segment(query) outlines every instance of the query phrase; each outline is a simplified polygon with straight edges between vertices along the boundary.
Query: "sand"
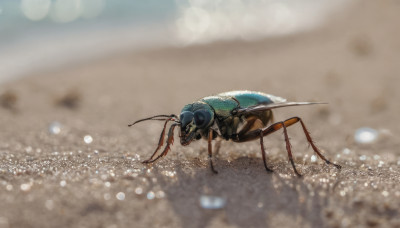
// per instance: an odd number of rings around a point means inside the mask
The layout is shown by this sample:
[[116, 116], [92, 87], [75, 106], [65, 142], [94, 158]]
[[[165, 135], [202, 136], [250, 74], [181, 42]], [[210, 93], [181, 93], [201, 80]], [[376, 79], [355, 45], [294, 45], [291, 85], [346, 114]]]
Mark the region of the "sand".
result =
[[[279, 227], [400, 227], [400, 189], [399, 112], [400, 58], [399, 1], [375, 1], [361, 1], [342, 14], [337, 15], [325, 26], [314, 31], [280, 38], [272, 38], [248, 43], [237, 41], [181, 48], [168, 48], [139, 52], [127, 52], [51, 71], [33, 72], [29, 76], [0, 86], [1, 101], [0, 112], [0, 227]], [[207, 158], [207, 142], [202, 140], [183, 148], [178, 139], [167, 156], [153, 165], [144, 165], [140, 162], [147, 159], [155, 149], [162, 126], [161, 122], [146, 122], [129, 129], [126, 125], [137, 119], [157, 114], [178, 114], [184, 105], [202, 97], [225, 91], [244, 89], [260, 91], [284, 97], [293, 101], [326, 101], [329, 105], [284, 108], [275, 110], [276, 121], [295, 116], [302, 117], [317, 144], [328, 158], [343, 166], [340, 171], [323, 163], [320, 159], [312, 160], [313, 150], [307, 147], [307, 142], [299, 126], [289, 127], [289, 132], [297, 167], [303, 178], [297, 178], [288, 162], [282, 132], [264, 138], [268, 162], [274, 173], [267, 173], [263, 166], [258, 142], [239, 144], [224, 141], [214, 163], [219, 174], [212, 174]], [[354, 139], [355, 131], [361, 127], [370, 127], [378, 131], [378, 139], [368, 144], [359, 144]], [[217, 196], [226, 200], [226, 205], [219, 209], [204, 209], [199, 202], [201, 196]]]

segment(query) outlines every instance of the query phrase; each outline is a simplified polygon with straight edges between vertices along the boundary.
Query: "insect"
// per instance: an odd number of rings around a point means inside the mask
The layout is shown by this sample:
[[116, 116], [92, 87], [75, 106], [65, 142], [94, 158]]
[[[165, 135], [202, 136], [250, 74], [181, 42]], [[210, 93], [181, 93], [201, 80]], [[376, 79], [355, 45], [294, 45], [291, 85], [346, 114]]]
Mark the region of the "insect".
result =
[[[293, 159], [291, 147], [287, 131], [287, 127], [299, 122], [303, 130], [307, 140], [316, 154], [328, 164], [332, 165], [339, 169], [342, 167], [331, 162], [324, 157], [314, 143], [304, 123], [300, 117], [293, 117], [286, 120], [273, 123], [273, 116], [272, 109], [283, 107], [303, 105], [324, 104], [317, 102], [288, 102], [283, 98], [259, 92], [245, 91], [232, 91], [206, 97], [184, 106], [179, 117], [173, 114], [169, 115], [158, 115], [138, 120], [127, 126], [132, 126], [140, 122], [150, 120], [164, 121], [164, 126], [160, 136], [157, 148], [148, 160], [143, 161], [143, 163], [152, 163], [156, 161], [160, 158], [166, 156], [174, 140], [174, 131], [176, 127], [180, 127], [180, 132], [179, 136], [181, 145], [185, 146], [189, 145], [192, 141], [203, 138], [208, 141], [208, 153], [211, 169], [214, 173], [218, 173], [214, 168], [212, 157], [212, 141], [218, 137], [240, 143], [255, 140], [259, 140], [265, 169], [269, 172], [274, 172], [267, 166], [265, 149], [263, 143], [264, 137], [278, 130], [283, 129], [284, 137], [286, 144], [286, 148], [290, 162], [296, 175], [301, 176], [297, 170]], [[169, 122], [172, 122], [167, 133], [166, 145], [161, 153], [156, 157], [157, 153], [164, 144], [166, 129]]]

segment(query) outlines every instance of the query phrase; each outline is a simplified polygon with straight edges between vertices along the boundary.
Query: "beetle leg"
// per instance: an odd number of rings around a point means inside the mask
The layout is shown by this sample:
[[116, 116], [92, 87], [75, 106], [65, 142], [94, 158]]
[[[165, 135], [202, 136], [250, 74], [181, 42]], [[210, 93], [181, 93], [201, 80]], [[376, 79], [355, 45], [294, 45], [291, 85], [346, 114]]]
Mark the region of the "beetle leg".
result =
[[208, 152], [210, 164], [212, 172], [216, 174], [219, 172], [215, 170], [213, 165], [212, 156], [212, 143], [213, 135], [213, 131], [211, 128], [208, 133]]
[[239, 137], [249, 132], [256, 130], [262, 129], [264, 126], [261, 120], [255, 116], [252, 116], [245, 119], [246, 123], [241, 129], [238, 134]]
[[[293, 161], [293, 156], [291, 150], [291, 146], [287, 132], [286, 125], [284, 122], [281, 122], [276, 125], [277, 126], [281, 125], [283, 129], [284, 133], [285, 140], [286, 144], [286, 148], [288, 153], [288, 156], [294, 170], [294, 171], [298, 177], [301, 177], [301, 174], [299, 174], [295, 166], [294, 159]], [[289, 127], [291, 125], [290, 123]], [[275, 129], [274, 131], [276, 131]]]
[[165, 121], [163, 129], [160, 136], [158, 145], [154, 152], [150, 158], [142, 162], [143, 163], [150, 163], [150, 162], [158, 151], [163, 145], [164, 144], [165, 132], [167, 124], [171, 119], [172, 121], [172, 118], [170, 118]]
[[219, 154], [219, 152], [221, 145], [222, 141], [221, 138], [217, 137], [219, 138], [216, 138], [215, 143], [215, 148], [214, 146], [215, 150], [215, 153], [213, 154]]
[[262, 156], [265, 169], [269, 172], [273, 172], [274, 171], [269, 168], [268, 168], [266, 160], [266, 154], [263, 141], [263, 137], [264, 137], [262, 129], [263, 128], [263, 124], [261, 120], [254, 116], [246, 119], [246, 123], [242, 128], [240, 132], [238, 133], [238, 137], [239, 139], [248, 133], [253, 131], [254, 130], [258, 132], [258, 136], [256, 136], [260, 138], [260, 143]]
[[313, 149], [315, 153], [317, 153], [318, 156], [328, 164], [330, 164], [334, 166], [339, 169], [341, 169], [341, 166], [331, 162], [324, 157], [321, 153], [320, 151], [315, 145], [310, 135], [310, 134], [307, 129], [301, 118], [297, 117], [299, 120], [303, 129], [304, 133], [306, 136], [307, 140]]
[[[283, 128], [286, 145], [286, 149], [287, 149], [289, 159], [296, 175], [300, 177], [301, 176], [298, 172], [295, 166], [291, 150], [291, 146], [287, 132], [286, 127], [291, 125], [294, 123], [289, 122], [285, 124], [286, 120], [285, 122], [278, 122], [273, 124], [266, 128], [251, 131], [247, 132], [239, 132], [238, 137], [235, 141], [238, 142], [244, 142], [252, 140], [257, 138], [258, 137], [262, 138], [263, 137], [276, 131], [282, 128]], [[265, 156], [263, 148], [263, 142], [261, 145], [262, 149], [262, 153], [265, 167], [268, 171], [269, 168], [267, 168], [266, 163], [264, 159]], [[287, 120], [288, 121], [291, 119]], [[261, 139], [260, 142], [261, 144]]]
[[169, 129], [167, 141], [167, 145], [165, 147], [163, 151], [160, 155], [155, 158], [151, 160], [146, 162], [147, 163], [152, 163], [159, 159], [160, 158], [166, 156], [170, 149], [170, 146], [173, 144], [174, 140], [174, 131], [175, 127], [179, 125], [180, 124], [172, 124], [170, 128]]
[[[298, 122], [300, 122], [307, 139], [307, 140], [317, 155], [328, 164], [334, 165], [334, 166], [340, 170], [341, 166], [333, 163], [328, 160], [321, 154], [319, 150], [315, 145], [301, 118], [297, 117], [293, 117], [291, 118], [286, 120], [282, 122], [278, 122], [273, 124], [268, 127], [261, 129], [263, 137], [264, 136], [266, 136], [282, 128], [283, 128], [285, 137], [286, 147], [290, 161], [296, 174], [300, 176], [295, 167], [294, 161], [293, 160], [291, 151], [291, 147], [287, 133], [286, 127], [288, 127]], [[238, 139], [234, 140], [237, 142], [243, 142], [248, 141], [254, 139], [260, 135], [259, 130], [255, 130], [257, 131], [244, 132], [244, 133], [240, 132], [238, 136]]]
[[264, 165], [265, 169], [269, 172], [273, 172], [274, 171], [269, 168], [268, 167], [266, 161], [266, 154], [263, 141], [263, 135], [264, 137], [262, 130], [259, 131], [260, 137], [260, 143], [262, 155]]
[[278, 130], [281, 128], [283, 128], [284, 136], [285, 137], [286, 149], [288, 153], [288, 156], [292, 166], [295, 173], [298, 177], [301, 177], [301, 175], [297, 170], [295, 166], [291, 149], [292, 146], [291, 146], [287, 132], [287, 131], [286, 127], [291, 125], [294, 123], [288, 122], [288, 124], [284, 124], [289, 120], [284, 121], [286, 122], [279, 122], [275, 123], [268, 127], [262, 130], [263, 137], [264, 136], [265, 136]]
[[[308, 142], [311, 146], [316, 154], [323, 160], [328, 164], [332, 165], [339, 169], [341, 169], [341, 166], [331, 162], [324, 157], [314, 143], [310, 135], [310, 134], [305, 126], [305, 125], [301, 118], [297, 117], [293, 117], [284, 121], [284, 127], [287, 127], [292, 125], [298, 122], [300, 122], [301, 125], [303, 129], [303, 131], [306, 137]], [[271, 129], [268, 131], [269, 126], [265, 131], [264, 129], [264, 135], [266, 135], [272, 133], [280, 128], [275, 129]], [[270, 127], [273, 126], [272, 124]]]

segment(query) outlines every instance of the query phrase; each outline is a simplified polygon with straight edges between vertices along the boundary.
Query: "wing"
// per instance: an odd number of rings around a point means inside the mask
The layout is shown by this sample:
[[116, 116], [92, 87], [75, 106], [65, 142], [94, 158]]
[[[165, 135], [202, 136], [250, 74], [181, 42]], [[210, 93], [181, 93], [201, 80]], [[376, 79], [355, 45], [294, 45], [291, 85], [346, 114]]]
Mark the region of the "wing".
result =
[[241, 108], [237, 110], [237, 114], [253, 113], [260, 112], [273, 109], [282, 107], [295, 106], [307, 105], [322, 104], [326, 104], [328, 103], [320, 102], [280, 102], [278, 103], [262, 104], [248, 107], [246, 108]]

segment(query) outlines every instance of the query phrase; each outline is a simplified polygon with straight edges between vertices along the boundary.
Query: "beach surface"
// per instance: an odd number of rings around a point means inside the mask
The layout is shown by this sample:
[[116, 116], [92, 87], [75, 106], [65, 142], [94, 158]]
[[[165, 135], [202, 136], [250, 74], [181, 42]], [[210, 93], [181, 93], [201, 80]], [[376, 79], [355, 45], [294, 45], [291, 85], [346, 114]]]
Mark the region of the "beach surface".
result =
[[[162, 48], [138, 52], [125, 52], [103, 57], [98, 60], [30, 74], [26, 77], [0, 85], [0, 227], [291, 227], [400, 227], [400, 124], [399, 88], [400, 84], [400, 3], [392, 0], [376, 1], [359, 1], [348, 10], [336, 15], [324, 26], [316, 30], [279, 38], [271, 38], [251, 42], [233, 41], [178, 48]], [[258, 141], [239, 144], [223, 140], [219, 153], [214, 156], [214, 165], [219, 174], [213, 174], [210, 169], [207, 154], [207, 143], [204, 139], [184, 147], [179, 144], [178, 134], [169, 154], [151, 166], [140, 163], [150, 157], [156, 147], [163, 124], [159, 122], [144, 122], [129, 129], [128, 124], [138, 119], [158, 114], [179, 114], [183, 106], [205, 96], [231, 90], [247, 90], [260, 91], [284, 97], [291, 101], [324, 101], [327, 105], [282, 108], [273, 111], [277, 122], [297, 115], [302, 118], [316, 143], [328, 159], [342, 166], [341, 170], [323, 163], [308, 146], [300, 125], [294, 125], [288, 129], [297, 168], [303, 177], [297, 178], [288, 160], [283, 135], [280, 131], [264, 139], [268, 163], [275, 173], [265, 172]], [[363, 127], [375, 129], [376, 139], [368, 143], [357, 142], [354, 137], [356, 130]], [[207, 196], [219, 197], [223, 204], [203, 201]]]

